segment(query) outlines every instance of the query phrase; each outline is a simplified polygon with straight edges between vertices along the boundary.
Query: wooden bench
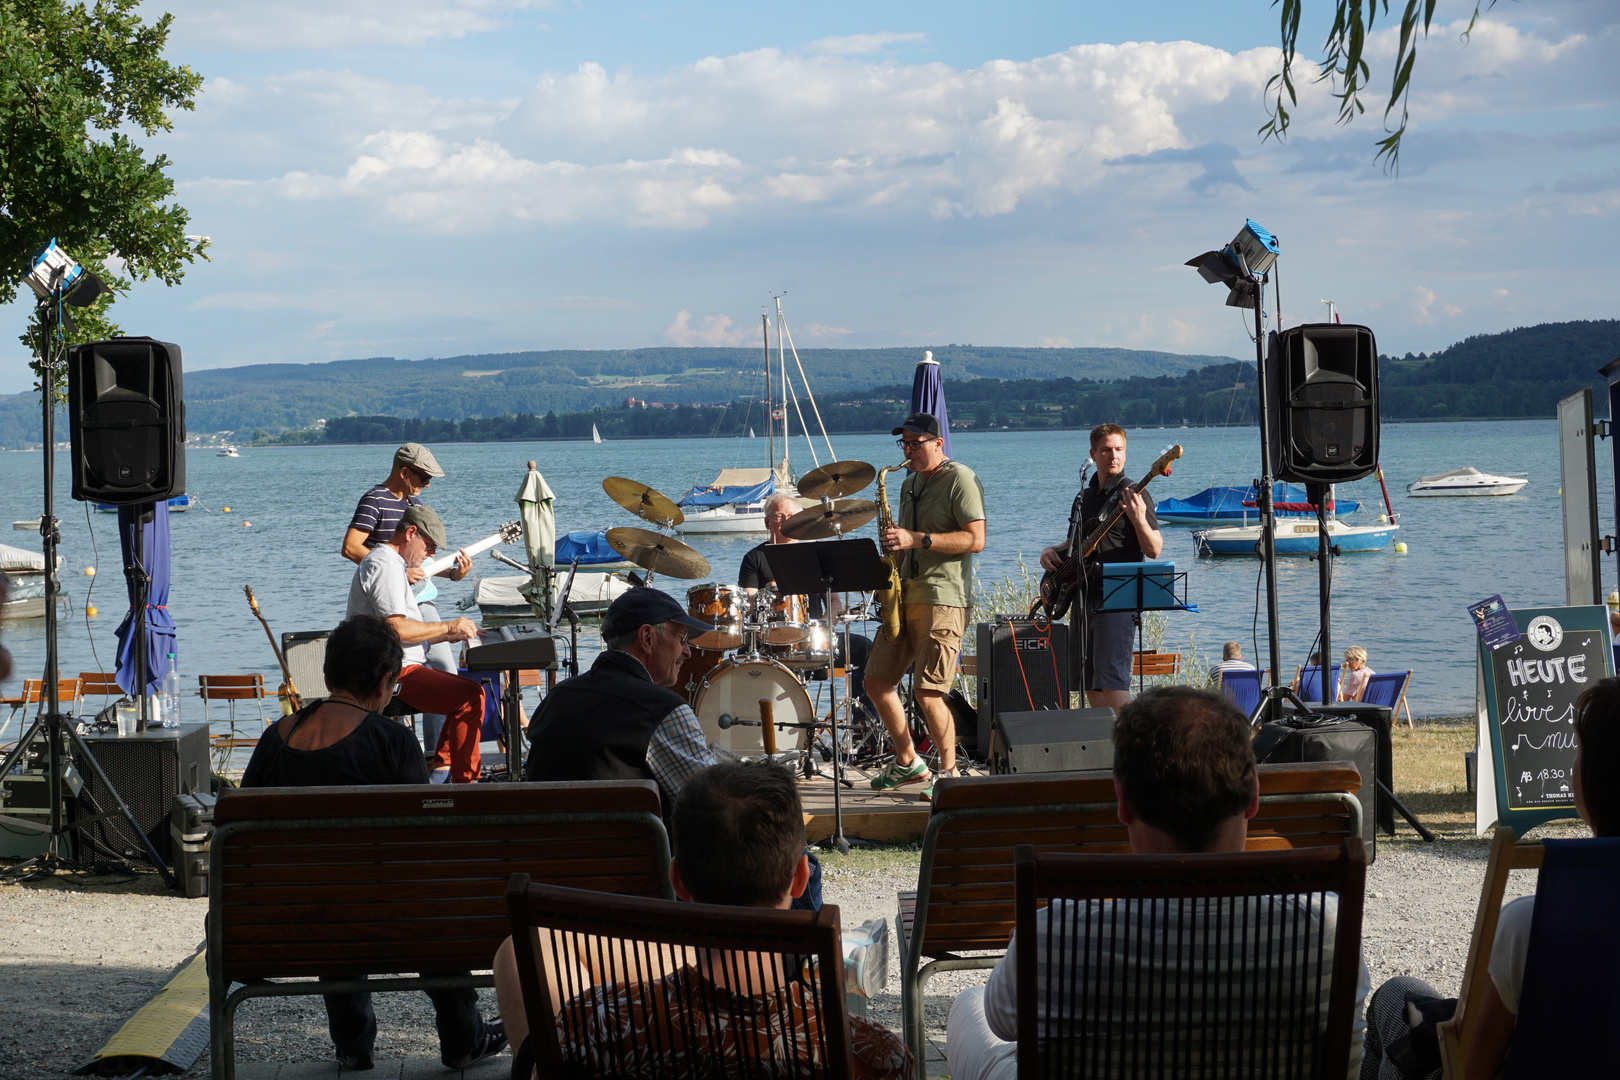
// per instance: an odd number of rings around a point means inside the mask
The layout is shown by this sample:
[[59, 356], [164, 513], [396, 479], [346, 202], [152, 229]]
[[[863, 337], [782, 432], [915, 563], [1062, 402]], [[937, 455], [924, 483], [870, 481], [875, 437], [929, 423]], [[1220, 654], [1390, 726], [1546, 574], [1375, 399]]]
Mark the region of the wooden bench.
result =
[[[207, 961], [210, 995], [212, 1076], [219, 1080], [234, 1078], [234, 1011], [246, 998], [494, 985], [489, 970], [494, 953], [507, 934], [506, 882], [517, 871], [537, 881], [611, 893], [670, 898], [669, 851], [656, 785], [643, 781], [535, 784], [440, 785], [227, 790], [218, 800], [211, 846]], [[399, 977], [400, 972], [485, 972], [481, 974]]]
[[[943, 778], [936, 784], [929, 823], [923, 841], [917, 891], [900, 893], [897, 920], [904, 1036], [921, 1068], [926, 1060], [923, 1017], [924, 988], [934, 972], [993, 967], [1007, 947], [1014, 923], [1014, 845], [1031, 843], [1037, 850], [1127, 854], [1130, 850], [1126, 828], [1118, 820], [1110, 770], [1040, 775]], [[1361, 836], [1360, 775], [1352, 762], [1319, 762], [1260, 765], [1261, 806], [1249, 827], [1248, 851], [1341, 845], [1346, 838]]]

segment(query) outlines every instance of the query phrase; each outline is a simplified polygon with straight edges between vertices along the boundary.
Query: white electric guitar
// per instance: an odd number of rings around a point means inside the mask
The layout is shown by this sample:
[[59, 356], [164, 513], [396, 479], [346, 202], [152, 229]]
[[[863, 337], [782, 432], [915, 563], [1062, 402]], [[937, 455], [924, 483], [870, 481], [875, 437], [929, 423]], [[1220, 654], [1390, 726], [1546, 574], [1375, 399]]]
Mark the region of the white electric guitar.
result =
[[[438, 593], [433, 577], [456, 563], [458, 552], [449, 552], [421, 564], [421, 569], [426, 576], [420, 584], [420, 591], [415, 595], [418, 603], [428, 602], [436, 598]], [[504, 524], [493, 534], [463, 549], [469, 557], [474, 557], [498, 545], [515, 542], [522, 534], [522, 524], [514, 520]]]

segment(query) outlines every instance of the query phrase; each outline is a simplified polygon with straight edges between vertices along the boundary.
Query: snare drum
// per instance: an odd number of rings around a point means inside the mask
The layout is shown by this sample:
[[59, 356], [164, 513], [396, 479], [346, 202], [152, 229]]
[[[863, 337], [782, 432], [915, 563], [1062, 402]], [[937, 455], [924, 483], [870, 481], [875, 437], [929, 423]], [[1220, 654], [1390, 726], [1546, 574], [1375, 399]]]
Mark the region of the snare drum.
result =
[[809, 630], [805, 596], [795, 594], [775, 594], [762, 592], [758, 598], [757, 618], [765, 626], [760, 640], [769, 645], [791, 645], [802, 641], [808, 636]]
[[690, 642], [694, 648], [710, 650], [729, 650], [737, 648], [743, 644], [743, 623], [738, 590], [731, 586], [706, 583], [687, 589], [687, 605], [690, 615], [714, 625], [714, 630], [691, 635]]
[[737, 726], [721, 729], [718, 722], [723, 713], [741, 720], [760, 721], [760, 698], [771, 698], [778, 751], [790, 750], [808, 742], [808, 729], [782, 725], [814, 722], [816, 718], [813, 705], [804, 686], [791, 670], [772, 660], [735, 658], [723, 661], [707, 678], [697, 695], [695, 707], [706, 741], [742, 755], [758, 755], [764, 752], [763, 730], [758, 726]]
[[770, 655], [778, 662], [792, 669], [800, 671], [829, 668], [832, 658], [832, 645], [830, 633], [826, 625], [818, 621], [810, 624], [806, 629], [805, 636], [794, 644], [770, 648]]

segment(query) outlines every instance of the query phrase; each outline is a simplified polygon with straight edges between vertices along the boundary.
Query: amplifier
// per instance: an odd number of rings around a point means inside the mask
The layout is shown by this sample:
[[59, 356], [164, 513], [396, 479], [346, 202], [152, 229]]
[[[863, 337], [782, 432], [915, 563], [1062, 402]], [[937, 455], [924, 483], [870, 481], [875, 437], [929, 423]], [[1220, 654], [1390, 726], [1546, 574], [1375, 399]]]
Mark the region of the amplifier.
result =
[[1376, 781], [1378, 777], [1377, 731], [1373, 728], [1348, 719], [1301, 729], [1277, 722], [1264, 724], [1255, 738], [1254, 749], [1258, 762], [1291, 763], [1348, 760], [1355, 764], [1362, 777], [1358, 794], [1363, 816], [1363, 836], [1370, 864], [1376, 857]]
[[[85, 734], [86, 745], [162, 860], [171, 862], [170, 816], [175, 796], [209, 791], [211, 786], [207, 724], [184, 724], [176, 728], [154, 728], [121, 737], [115, 734]], [[109, 855], [134, 861], [148, 862], [148, 856], [92, 768], [87, 765], [80, 770], [84, 785], [80, 807], [85, 814], [114, 809], [115, 813], [80, 830], [80, 860], [89, 861]]]
[[1002, 713], [1066, 709], [1070, 699], [1069, 625], [1017, 615], [998, 615], [994, 623], [977, 623], [977, 712], [980, 717], [993, 717]]
[[[11, 773], [0, 780], [0, 814], [23, 820], [48, 829], [50, 822], [48, 778], [43, 772]], [[49, 833], [36, 831], [9, 823], [0, 823], [0, 858], [28, 858], [44, 853], [49, 847]], [[76, 773], [71, 765], [64, 767], [64, 774], [72, 773], [73, 785], [64, 783], [65, 821], [72, 821], [77, 815], [77, 801], [72, 797], [77, 788]]]
[[999, 774], [1061, 772], [1111, 768], [1113, 763], [1112, 734], [1115, 722], [1114, 710], [1106, 708], [998, 713], [992, 721], [989, 757], [992, 773]]
[[304, 702], [326, 697], [328, 692], [324, 677], [324, 663], [326, 643], [332, 632], [328, 630], [286, 632], [282, 633], [282, 652], [293, 682]]

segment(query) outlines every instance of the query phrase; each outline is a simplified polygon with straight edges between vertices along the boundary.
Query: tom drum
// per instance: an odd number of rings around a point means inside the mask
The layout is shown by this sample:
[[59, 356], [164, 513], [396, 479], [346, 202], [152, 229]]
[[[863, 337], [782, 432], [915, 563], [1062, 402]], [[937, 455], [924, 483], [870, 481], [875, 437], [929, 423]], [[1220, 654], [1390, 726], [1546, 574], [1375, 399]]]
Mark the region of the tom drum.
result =
[[765, 626], [760, 639], [768, 645], [791, 645], [802, 641], [809, 635], [809, 622], [805, 596], [793, 594], [775, 594], [762, 592], [759, 596], [757, 618]]
[[691, 635], [690, 642], [694, 648], [709, 650], [729, 650], [738, 648], [743, 642], [743, 623], [739, 592], [734, 587], [708, 583], [687, 589], [687, 606], [690, 614], [713, 625], [715, 630]]

